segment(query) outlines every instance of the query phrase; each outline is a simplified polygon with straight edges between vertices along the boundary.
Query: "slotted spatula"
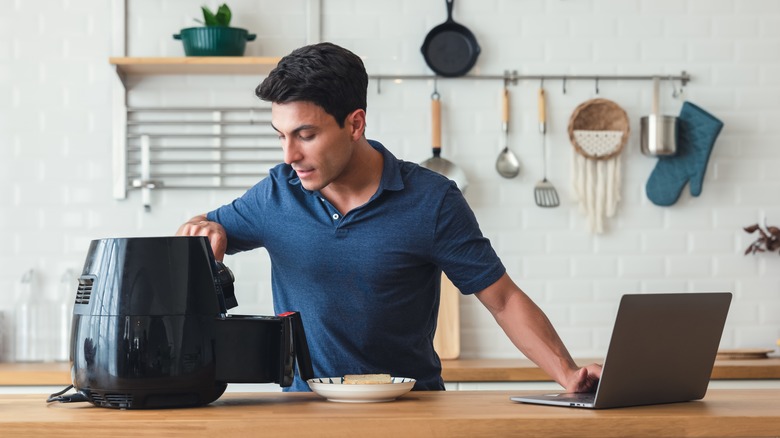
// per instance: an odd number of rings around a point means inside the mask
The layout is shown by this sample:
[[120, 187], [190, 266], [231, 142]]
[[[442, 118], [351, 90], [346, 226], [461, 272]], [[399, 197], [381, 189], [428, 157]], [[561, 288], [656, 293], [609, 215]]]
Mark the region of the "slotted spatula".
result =
[[560, 203], [558, 195], [556, 190], [552, 183], [547, 180], [546, 173], [546, 105], [544, 88], [540, 86], [538, 94], [539, 127], [542, 139], [543, 175], [543, 180], [538, 182], [535, 186], [534, 191], [534, 195], [536, 204], [541, 207], [557, 207]]

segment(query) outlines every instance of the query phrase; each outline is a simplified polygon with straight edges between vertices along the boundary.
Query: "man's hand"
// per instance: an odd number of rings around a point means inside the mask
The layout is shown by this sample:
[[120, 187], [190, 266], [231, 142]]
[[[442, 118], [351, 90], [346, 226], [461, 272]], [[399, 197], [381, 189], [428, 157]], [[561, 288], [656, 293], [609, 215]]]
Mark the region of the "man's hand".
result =
[[594, 363], [578, 369], [575, 373], [572, 374], [567, 383], [565, 388], [567, 392], [571, 393], [578, 392], [595, 392], [599, 380], [601, 375], [602, 366]]
[[210, 242], [214, 256], [217, 261], [222, 261], [226, 252], [227, 242], [227, 236], [225, 230], [219, 223], [208, 221], [205, 215], [201, 215], [193, 218], [182, 225], [176, 232], [176, 236], [206, 236]]

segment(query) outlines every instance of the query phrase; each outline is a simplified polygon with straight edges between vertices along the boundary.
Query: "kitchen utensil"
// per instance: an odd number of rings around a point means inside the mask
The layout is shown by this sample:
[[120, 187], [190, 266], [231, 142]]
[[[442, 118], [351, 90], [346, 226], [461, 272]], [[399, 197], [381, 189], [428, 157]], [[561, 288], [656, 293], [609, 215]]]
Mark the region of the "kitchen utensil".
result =
[[547, 180], [546, 173], [546, 101], [544, 88], [540, 86], [538, 94], [538, 106], [539, 128], [542, 139], [543, 179], [536, 184], [534, 190], [535, 201], [538, 206], [547, 208], [559, 206], [560, 202], [557, 192], [552, 183]]
[[613, 101], [599, 98], [586, 101], [577, 107], [570, 118], [568, 129], [569, 137], [575, 152], [571, 168], [573, 190], [581, 209], [587, 215], [591, 231], [597, 233], [604, 232], [604, 218], [614, 216], [620, 197], [621, 168], [619, 157], [629, 137], [629, 121], [625, 111]]
[[685, 186], [688, 185], [691, 196], [697, 197], [702, 193], [705, 174], [708, 166], [708, 162], [716, 141], [725, 124], [712, 114], [689, 101], [685, 101], [682, 106], [678, 119], [677, 146], [677, 153], [673, 156], [659, 158], [647, 181], [645, 191], [648, 198], [653, 204], [661, 206], [670, 206], [677, 202]]
[[455, 77], [464, 75], [474, 66], [481, 50], [474, 35], [469, 29], [453, 20], [452, 15], [454, 0], [445, 0], [447, 9], [447, 20], [433, 28], [426, 36], [421, 48], [426, 64], [438, 75], [449, 77]]
[[660, 77], [653, 77], [652, 110], [652, 114], [640, 118], [640, 140], [641, 150], [644, 155], [658, 157], [662, 157], [675, 155], [677, 151], [678, 118], [673, 116], [660, 115], [659, 98], [660, 93], [659, 91]]
[[380, 384], [343, 384], [343, 377], [327, 377], [325, 378], [316, 378], [308, 379], [307, 382], [312, 391], [330, 401], [336, 402], [353, 403], [363, 403], [386, 402], [392, 401], [410, 391], [417, 380], [403, 377], [392, 377], [392, 383]]
[[[197, 406], [210, 403], [222, 395], [228, 383], [257, 383], [274, 382], [284, 386], [292, 386], [296, 359], [299, 375], [305, 380], [314, 377], [300, 314], [289, 312], [274, 316], [228, 315], [227, 309], [236, 305], [233, 293], [233, 275], [222, 263], [215, 261], [207, 237], [152, 237], [147, 238], [112, 238], [92, 241], [82, 273], [79, 277], [73, 314], [71, 345], [73, 385], [81, 401], [88, 401], [96, 406], [123, 409]], [[50, 401], [74, 401], [54, 398]]]
[[22, 276], [17, 286], [16, 300], [13, 304], [14, 310], [14, 336], [13, 347], [14, 351], [13, 358], [14, 362], [36, 362], [44, 359], [43, 343], [45, 340], [44, 331], [47, 320], [41, 316], [46, 311], [41, 295], [39, 275], [34, 269], [28, 269]]
[[222, 26], [203, 26], [181, 29], [180, 34], [174, 34], [172, 38], [182, 41], [184, 50], [186, 56], [243, 56], [245, 52], [246, 42], [256, 40], [256, 34], [250, 34], [246, 29]]
[[464, 193], [468, 185], [468, 181], [464, 172], [453, 163], [446, 159], [441, 157], [441, 108], [440, 95], [436, 90], [431, 96], [432, 120], [432, 142], [433, 156], [419, 164], [422, 166], [441, 174], [455, 182], [460, 191]]
[[439, 310], [437, 322], [437, 326], [434, 338], [434, 348], [441, 359], [458, 359], [460, 352], [460, 311], [459, 306], [460, 292], [443, 272], [441, 276], [440, 299]]
[[509, 134], [508, 130], [509, 118], [509, 92], [505, 81], [502, 93], [502, 126], [504, 146], [496, 161], [496, 171], [502, 176], [506, 178], [514, 178], [520, 173], [520, 164], [518, 158], [509, 147]]

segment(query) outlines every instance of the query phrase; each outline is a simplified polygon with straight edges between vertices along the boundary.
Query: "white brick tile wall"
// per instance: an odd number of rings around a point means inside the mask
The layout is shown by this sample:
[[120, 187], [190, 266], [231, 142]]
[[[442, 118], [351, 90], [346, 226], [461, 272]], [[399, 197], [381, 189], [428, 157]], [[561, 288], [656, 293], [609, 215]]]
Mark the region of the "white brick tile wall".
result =
[[604, 321], [614, 321], [615, 311], [615, 307], [614, 303], [589, 303], [591, 304], [573, 305], [571, 311], [571, 322], [573, 326], [581, 328], [596, 327], [605, 326]]
[[625, 255], [624, 255], [618, 259], [618, 274], [625, 277], [642, 278], [663, 278], [666, 274], [666, 258], [662, 256]]
[[713, 279], [696, 279], [691, 281], [690, 282], [690, 290], [700, 292], [713, 292], [736, 291], [736, 281], [728, 279], [727, 280]]
[[727, 231], [702, 231], [700, 232], [694, 232], [690, 233], [690, 242], [691, 252], [697, 254], [730, 254], [742, 247], [737, 248], [735, 244], [736, 242], [735, 233]]
[[578, 256], [571, 256], [572, 266], [572, 273], [575, 278], [610, 278], [618, 275], [619, 265], [619, 261], [617, 256], [596, 256], [592, 255], [586, 256]]
[[548, 251], [552, 253], [565, 253], [573, 255], [580, 254], [588, 255], [593, 253], [594, 245], [593, 239], [589, 236], [581, 232], [569, 231], [561, 231], [548, 234]]
[[712, 276], [713, 268], [712, 256], [706, 256], [686, 255], [684, 256], [671, 256], [667, 257], [667, 276], [675, 278], [707, 278]]
[[688, 250], [688, 232], [677, 230], [655, 230], [651, 231], [645, 231], [642, 235], [642, 249], [645, 254], [666, 254], [668, 255], [686, 253]]
[[666, 279], [661, 279], [659, 280], [644, 280], [642, 283], [642, 292], [656, 293], [673, 292], [682, 292], [690, 290], [689, 289], [687, 280]]
[[758, 262], [753, 258], [743, 257], [739, 255], [731, 255], [727, 256], [720, 256], [715, 259], [713, 275], [717, 277], [739, 276], [744, 277], [748, 277], [755, 276], [758, 272]]
[[[453, 18], [474, 31], [483, 50], [473, 74], [497, 74], [514, 69], [526, 74], [677, 74], [684, 69], [693, 76], [682, 97], [673, 100], [671, 84], [663, 82], [661, 107], [666, 114], [677, 114], [684, 99], [690, 99], [726, 122], [711, 157], [701, 197], [691, 197], [687, 186], [672, 207], [656, 207], [645, 197], [645, 184], [657, 161], [640, 154], [638, 118], [650, 112], [650, 83], [601, 81], [599, 95], [623, 105], [631, 121], [631, 136], [623, 154], [622, 200], [604, 235], [593, 236], [570, 193], [571, 148], [566, 130], [571, 112], [580, 102], [596, 96], [594, 83], [569, 81], [564, 95], [561, 81], [546, 81], [549, 115], [547, 174], [560, 193], [563, 205], [551, 211], [534, 206], [533, 185], [543, 177], [536, 111], [537, 80], [512, 84], [511, 146], [524, 166], [519, 177], [510, 181], [497, 176], [493, 164], [502, 144], [499, 120], [499, 81], [438, 80], [444, 108], [444, 156], [463, 167], [472, 183], [466, 195], [486, 235], [491, 240], [514, 280], [545, 310], [576, 357], [605, 353], [620, 294], [637, 292], [732, 290], [735, 298], [722, 343], [723, 347], [772, 347], [780, 332], [780, 258], [775, 254], [743, 256], [744, 248], [755, 239], [741, 228], [761, 220], [780, 226], [780, 149], [776, 145], [780, 123], [780, 1], [703, 0], [477, 1], [459, 0]], [[112, 45], [111, 1], [41, 2], [4, 0], [0, 26], [0, 227], [10, 231], [9, 250], [0, 257], [0, 288], [14, 291], [23, 271], [37, 269], [43, 289], [55, 290], [65, 269], [81, 267], [90, 240], [103, 237], [172, 234], [183, 220], [230, 201], [238, 192], [154, 192], [152, 213], [143, 212], [138, 191], [130, 191], [126, 200], [112, 199], [112, 84], [117, 80], [108, 62]], [[446, 9], [439, 1], [323, 0], [322, 39], [345, 45], [361, 55], [371, 74], [429, 74], [419, 50], [427, 31], [446, 20]], [[369, 88], [369, 137], [380, 140], [400, 158], [418, 162], [430, 156], [430, 97], [433, 81], [406, 81], [399, 85], [387, 80]], [[258, 105], [253, 92], [260, 78], [224, 76], [160, 76], [129, 79], [129, 103], [135, 106]], [[234, 24], [259, 36], [247, 46], [247, 55], [281, 56], [306, 42], [306, 1], [233, 0]], [[200, 5], [186, 0], [128, 0], [127, 48], [129, 56], [182, 56], [182, 45], [171, 36], [194, 23]], [[518, 353], [474, 296], [461, 300], [463, 357], [518, 357]], [[269, 258], [264, 251], [227, 257], [236, 275], [241, 313], [272, 313]], [[10, 303], [0, 309], [12, 315]]]
[[632, 279], [618, 278], [615, 276], [611, 276], [606, 278], [601, 278], [593, 281], [593, 285], [595, 294], [595, 300], [602, 302], [610, 302], [617, 303], [622, 295], [628, 293], [636, 293], [641, 291], [641, 281]]

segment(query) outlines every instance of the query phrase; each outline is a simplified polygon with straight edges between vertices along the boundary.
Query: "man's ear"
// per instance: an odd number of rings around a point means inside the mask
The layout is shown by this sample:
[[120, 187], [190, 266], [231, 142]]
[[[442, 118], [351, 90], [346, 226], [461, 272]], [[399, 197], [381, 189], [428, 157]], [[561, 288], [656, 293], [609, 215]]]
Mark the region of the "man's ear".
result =
[[365, 110], [361, 109], [357, 109], [351, 113], [347, 116], [345, 124], [350, 130], [351, 136], [353, 141], [359, 140], [364, 134], [366, 126], [366, 114]]

